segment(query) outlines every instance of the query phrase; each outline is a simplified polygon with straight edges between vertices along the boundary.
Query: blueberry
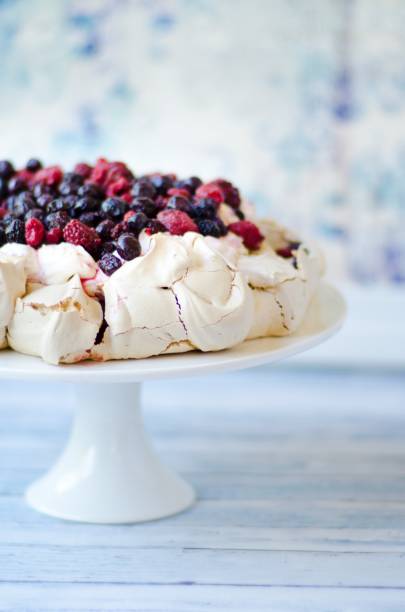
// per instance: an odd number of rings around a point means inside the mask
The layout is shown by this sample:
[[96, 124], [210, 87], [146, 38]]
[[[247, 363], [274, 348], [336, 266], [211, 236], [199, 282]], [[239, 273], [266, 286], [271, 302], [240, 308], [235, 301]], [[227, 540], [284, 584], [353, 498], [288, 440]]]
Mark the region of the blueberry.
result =
[[42, 194], [44, 195], [39, 195], [37, 198], [37, 204], [40, 208], [45, 209], [50, 202], [52, 202], [54, 198], [51, 194]]
[[101, 253], [102, 257], [105, 253], [112, 253], [115, 251], [116, 247], [115, 243], [111, 241], [107, 241], [103, 243], [101, 247]]
[[36, 218], [42, 221], [43, 221], [44, 216], [44, 212], [39, 208], [32, 208], [25, 214], [24, 219], [26, 221], [32, 218]]
[[133, 233], [137, 236], [147, 225], [149, 221], [148, 217], [142, 212], [138, 212], [133, 214], [127, 221], [127, 227], [129, 231]]
[[27, 212], [32, 208], [36, 208], [36, 202], [32, 195], [28, 192], [22, 192], [14, 198], [12, 207], [10, 210], [15, 217], [24, 217]]
[[87, 183], [79, 187], [77, 194], [81, 197], [88, 196], [96, 200], [100, 200], [104, 198], [104, 192], [102, 188], [95, 184], [91, 183]]
[[121, 267], [122, 263], [117, 257], [110, 253], [105, 253], [98, 262], [101, 269], [105, 274], [109, 276], [113, 274], [117, 270]]
[[191, 195], [195, 195], [194, 194], [197, 189], [202, 183], [201, 179], [197, 177], [194, 176], [183, 180], [179, 180], [175, 182], [175, 187], [177, 188], [184, 189], [188, 190]]
[[132, 210], [136, 212], [141, 212], [150, 218], [154, 217], [158, 211], [158, 210], [153, 200], [148, 197], [136, 197], [132, 202], [129, 207]]
[[104, 240], [109, 240], [111, 237], [111, 233], [114, 227], [114, 224], [112, 220], [108, 219], [101, 221], [95, 228], [97, 233], [103, 241]]
[[35, 198], [39, 198], [41, 196], [46, 194], [49, 195], [55, 196], [55, 191], [53, 187], [42, 183], [38, 183], [34, 185], [33, 190], [33, 194]]
[[153, 184], [149, 180], [145, 179], [141, 179], [134, 184], [131, 191], [132, 195], [136, 198], [140, 197], [144, 197], [152, 199], [156, 196], [156, 190]]
[[15, 194], [19, 193], [28, 189], [28, 187], [25, 181], [19, 177], [15, 176], [10, 179], [8, 183], [8, 189], [11, 194]]
[[99, 213], [95, 212], [86, 212], [82, 214], [81, 214], [79, 218], [80, 221], [86, 225], [93, 227], [95, 227], [101, 220]]
[[76, 200], [73, 209], [74, 216], [78, 216], [84, 213], [91, 212], [95, 211], [99, 207], [99, 203], [94, 199], [88, 196], [84, 196]]
[[150, 234], [154, 234], [159, 232], [163, 232], [167, 231], [165, 226], [159, 221], [156, 219], [152, 219], [147, 221], [146, 229], [148, 229]]
[[0, 177], [0, 198], [5, 198], [8, 194], [8, 190], [7, 181], [8, 180], [3, 177]]
[[117, 249], [118, 253], [123, 259], [127, 260], [131, 260], [137, 257], [141, 254], [141, 248], [138, 240], [132, 234], [128, 233], [124, 233], [119, 236], [117, 243]]
[[15, 171], [13, 165], [7, 160], [1, 160], [0, 163], [0, 177], [7, 179], [11, 177], [14, 173]]
[[28, 160], [28, 162], [26, 164], [26, 170], [30, 171], [31, 172], [36, 172], [42, 168], [42, 163], [38, 159], [32, 158]]
[[51, 213], [63, 210], [67, 211], [69, 208], [69, 204], [65, 200], [65, 199], [60, 197], [53, 200], [48, 204], [47, 203], [46, 209], [47, 213]]
[[198, 219], [197, 223], [200, 233], [205, 236], [212, 236], [218, 238], [226, 234], [227, 230], [225, 226], [220, 219]]
[[101, 206], [101, 210], [107, 217], [115, 220], [119, 220], [124, 214], [126, 209], [126, 205], [124, 201], [119, 198], [114, 197], [110, 197], [102, 202]]
[[165, 195], [168, 189], [170, 189], [173, 185], [173, 181], [170, 176], [157, 174], [150, 177], [149, 178], [150, 181], [159, 195]]
[[9, 243], [13, 242], [25, 244], [25, 225], [23, 220], [17, 219], [13, 219], [7, 226], [5, 232], [7, 240]]
[[67, 212], [62, 210], [48, 214], [45, 218], [45, 224], [48, 229], [56, 228], [63, 229], [67, 224], [71, 220]]
[[173, 196], [169, 198], [166, 207], [172, 209], [179, 210], [188, 214], [191, 215], [193, 211], [192, 208], [191, 202], [187, 199], [181, 196]]
[[7, 241], [6, 234], [4, 228], [0, 226], [0, 246], [3, 246], [6, 242]]
[[213, 219], [216, 215], [216, 202], [209, 198], [198, 200], [193, 204], [191, 215], [196, 218]]

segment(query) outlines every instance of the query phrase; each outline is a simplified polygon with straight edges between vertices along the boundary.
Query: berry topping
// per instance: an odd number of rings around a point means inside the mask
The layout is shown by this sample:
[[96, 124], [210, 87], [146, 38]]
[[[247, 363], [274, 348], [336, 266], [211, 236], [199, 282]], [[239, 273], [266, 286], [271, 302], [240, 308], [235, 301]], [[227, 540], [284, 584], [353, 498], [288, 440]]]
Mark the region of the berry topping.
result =
[[8, 224], [5, 231], [7, 242], [11, 243], [12, 242], [20, 243], [25, 244], [25, 225], [23, 221], [19, 219], [12, 219]]
[[92, 167], [86, 163], [77, 163], [74, 168], [74, 173], [79, 174], [85, 179], [89, 177], [92, 171]]
[[159, 195], [165, 195], [168, 189], [170, 189], [173, 185], [173, 180], [171, 176], [167, 175], [156, 174], [149, 177], [150, 181]]
[[104, 198], [104, 192], [102, 188], [95, 184], [91, 183], [87, 183], [79, 187], [77, 194], [81, 197], [86, 196], [90, 197], [96, 200], [100, 200]]
[[69, 214], [65, 211], [59, 211], [52, 213], [48, 214], [45, 218], [45, 223], [47, 228], [50, 229], [56, 227], [62, 229], [69, 223], [70, 219]]
[[46, 235], [45, 239], [47, 244], [57, 244], [61, 242], [63, 238], [63, 230], [58, 227], [54, 227], [47, 232], [46, 231]]
[[106, 192], [108, 196], [119, 196], [125, 193], [129, 190], [130, 186], [129, 181], [125, 178], [121, 177], [116, 181], [109, 184]]
[[202, 186], [202, 180], [197, 177], [194, 176], [184, 180], [179, 180], [175, 182], [175, 187], [180, 189], [184, 189], [188, 191], [193, 196], [195, 192], [201, 184]]
[[251, 250], [255, 250], [259, 248], [262, 241], [263, 241], [264, 237], [256, 225], [249, 221], [244, 220], [233, 223], [228, 226], [231, 231], [242, 238], [244, 244], [247, 248]]
[[8, 184], [8, 190], [10, 194], [16, 194], [21, 192], [27, 190], [28, 186], [26, 182], [21, 178], [17, 176], [13, 176], [9, 181]]
[[233, 208], [238, 208], [240, 205], [240, 197], [238, 189], [233, 186], [230, 182], [223, 179], [217, 179], [214, 183], [218, 185], [222, 192], [224, 198], [224, 202], [231, 206]]
[[168, 209], [160, 212], [157, 217], [158, 219], [172, 235], [182, 235], [187, 232], [190, 231], [198, 232], [198, 227], [187, 213], [179, 210], [172, 210]]
[[226, 235], [227, 231], [226, 227], [220, 219], [201, 219], [197, 221], [198, 228], [201, 234], [205, 236], [209, 235], [218, 238], [222, 236]]
[[43, 221], [44, 216], [44, 212], [39, 208], [32, 208], [26, 213], [24, 217], [25, 221], [26, 221], [32, 218], [36, 218], [42, 221]]
[[294, 251], [296, 251], [299, 247], [301, 243], [295, 241], [291, 241], [287, 246], [277, 249], [276, 252], [280, 257], [285, 258], [290, 258], [294, 256], [293, 250]]
[[126, 205], [120, 198], [114, 197], [110, 197], [103, 201], [101, 205], [101, 210], [105, 216], [114, 220], [118, 220], [122, 218], [126, 209]]
[[142, 212], [137, 212], [128, 217], [126, 221], [127, 228], [129, 231], [137, 236], [147, 225], [149, 221], [148, 217]]
[[25, 239], [26, 243], [32, 247], [36, 248], [40, 246], [44, 239], [45, 233], [45, 229], [43, 224], [40, 220], [35, 218], [32, 218], [25, 222]]
[[196, 198], [200, 199], [209, 198], [213, 200], [218, 204], [225, 201], [224, 198], [224, 194], [221, 188], [217, 184], [216, 182], [211, 182], [200, 185], [197, 189], [195, 193]]
[[192, 216], [198, 218], [208, 218], [213, 219], [216, 215], [217, 206], [215, 201], [210, 198], [206, 198], [199, 200], [197, 200], [193, 206], [192, 211]]
[[71, 220], [66, 226], [63, 231], [63, 235], [66, 242], [81, 246], [91, 253], [96, 252], [101, 243], [101, 241], [96, 231], [77, 220]]
[[114, 227], [114, 223], [111, 219], [107, 219], [102, 221], [95, 227], [97, 233], [102, 240], [109, 240], [111, 237], [111, 233]]
[[184, 197], [179, 195], [175, 195], [170, 197], [165, 208], [170, 209], [179, 210], [184, 212], [192, 216], [193, 208], [190, 201]]
[[137, 197], [131, 202], [130, 207], [131, 210], [137, 212], [142, 212], [147, 216], [151, 218], [155, 216], [158, 210], [153, 200], [147, 197]]
[[0, 246], [3, 246], [6, 242], [7, 241], [6, 234], [4, 228], [0, 226]]
[[11, 177], [15, 171], [13, 165], [7, 160], [1, 160], [0, 163], [0, 177], [7, 179]]
[[156, 190], [153, 184], [149, 180], [145, 179], [141, 179], [134, 184], [131, 191], [134, 198], [140, 197], [144, 197], [152, 199], [156, 196]]
[[35, 182], [38, 183], [44, 184], [48, 186], [55, 186], [59, 184], [63, 176], [63, 172], [59, 166], [52, 166], [39, 170], [35, 175]]
[[32, 158], [31, 157], [26, 164], [25, 168], [30, 172], [36, 172], [42, 168], [42, 163], [38, 159]]
[[151, 219], [150, 221], [149, 219], [145, 228], [145, 232], [149, 235], [155, 234], [161, 232], [165, 232], [166, 228], [161, 222], [156, 219]]
[[123, 259], [127, 260], [131, 260], [137, 257], [141, 254], [141, 248], [138, 240], [132, 234], [126, 233], [122, 233], [119, 237], [117, 241], [117, 252]]
[[104, 253], [99, 262], [99, 266], [104, 273], [109, 276], [113, 274], [117, 270], [121, 267], [122, 263], [117, 257], [110, 253]]

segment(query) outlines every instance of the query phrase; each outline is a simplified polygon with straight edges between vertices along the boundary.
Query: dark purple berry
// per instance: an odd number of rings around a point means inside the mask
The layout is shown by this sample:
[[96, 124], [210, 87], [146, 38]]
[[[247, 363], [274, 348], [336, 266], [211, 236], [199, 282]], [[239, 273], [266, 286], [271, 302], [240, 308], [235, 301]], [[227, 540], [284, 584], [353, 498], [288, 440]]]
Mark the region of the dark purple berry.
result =
[[19, 192], [25, 191], [29, 188], [28, 187], [25, 181], [19, 177], [15, 176], [10, 179], [8, 183], [8, 187], [9, 193], [14, 194], [21, 193]]
[[191, 202], [187, 199], [181, 196], [173, 196], [169, 198], [167, 203], [166, 208], [172, 209], [179, 210], [188, 214], [192, 216], [193, 208]]
[[11, 177], [14, 173], [15, 171], [13, 165], [7, 160], [1, 160], [0, 163], [0, 177], [7, 179]]
[[201, 179], [197, 177], [194, 176], [183, 180], [179, 180], [175, 182], [175, 187], [181, 189], [186, 189], [193, 196], [196, 190], [202, 183]]
[[215, 201], [209, 198], [203, 198], [205, 199], [198, 200], [193, 204], [191, 214], [194, 218], [203, 219], [211, 219], [215, 218], [216, 214], [216, 205]]
[[123, 221], [118, 222], [111, 231], [111, 237], [113, 240], [117, 240], [119, 236], [123, 233], [127, 231], [127, 224]]
[[152, 219], [147, 222], [146, 228], [145, 228], [148, 234], [155, 234], [161, 232], [167, 232], [166, 228], [161, 222], [156, 219]]
[[240, 220], [244, 220], [245, 218], [245, 216], [243, 212], [239, 209], [234, 209], [234, 211], [233, 211]]
[[30, 171], [31, 172], [36, 172], [42, 168], [42, 163], [38, 159], [32, 158], [28, 160], [28, 162], [26, 164], [26, 170]]
[[11, 211], [16, 217], [22, 217], [32, 208], [36, 208], [36, 202], [32, 195], [27, 191], [22, 192], [15, 197]]
[[132, 210], [136, 212], [141, 212], [150, 218], [154, 217], [157, 214], [158, 210], [154, 202], [148, 197], [136, 197], [132, 202], [129, 207]]
[[114, 242], [110, 241], [105, 241], [101, 246], [101, 254], [102, 256], [107, 253], [112, 253], [116, 250], [116, 246]]
[[69, 205], [64, 198], [60, 197], [53, 200], [46, 206], [46, 209], [47, 213], [51, 213], [64, 210], [66, 211], [69, 209]]
[[79, 218], [80, 221], [86, 225], [93, 227], [97, 226], [101, 220], [100, 214], [96, 212], [86, 212], [82, 214], [81, 214]]
[[95, 184], [91, 183], [87, 183], [79, 187], [78, 192], [77, 191], [79, 197], [87, 196], [92, 198], [96, 200], [100, 200], [104, 198], [104, 192], [102, 188]]
[[53, 187], [44, 183], [36, 183], [33, 188], [33, 193], [34, 197], [38, 199], [41, 196], [46, 194], [49, 195], [49, 194], [53, 196], [54, 199], [55, 195], [55, 191]]
[[132, 234], [126, 233], [122, 233], [119, 237], [117, 241], [117, 252], [123, 259], [127, 260], [131, 260], [137, 257], [141, 254], [141, 248], [138, 240]]
[[124, 201], [119, 198], [114, 197], [110, 197], [103, 201], [101, 205], [101, 210], [105, 215], [105, 216], [114, 220], [119, 220], [124, 214], [126, 209], [126, 205]]
[[105, 253], [98, 262], [99, 266], [104, 273], [109, 276], [113, 274], [117, 270], [121, 267], [122, 263], [117, 257], [110, 253]]
[[76, 201], [73, 207], [73, 212], [74, 216], [79, 216], [84, 213], [91, 212], [95, 211], [99, 207], [99, 203], [94, 199], [88, 196], [84, 196], [76, 200]]
[[17, 219], [13, 219], [7, 226], [5, 231], [7, 242], [11, 243], [14, 242], [24, 244], [25, 242], [25, 224], [23, 220]]
[[25, 220], [26, 221], [32, 218], [36, 218], [40, 220], [41, 221], [43, 221], [44, 217], [44, 211], [39, 208], [32, 208], [26, 213], [24, 218]]
[[8, 194], [8, 188], [7, 179], [3, 178], [5, 177], [0, 177], [0, 197], [1, 199], [5, 198]]
[[173, 181], [171, 177], [164, 175], [156, 174], [148, 177], [155, 189], [157, 194], [161, 195], [165, 195], [168, 189], [170, 189], [173, 185]]
[[109, 240], [111, 237], [111, 233], [114, 227], [114, 223], [111, 219], [107, 219], [102, 221], [95, 227], [96, 231], [102, 240]]
[[148, 217], [142, 212], [138, 212], [133, 215], [127, 219], [127, 229], [131, 232], [138, 236], [141, 231], [146, 227], [149, 221]]
[[[224, 235], [224, 226], [222, 222], [218, 219], [198, 219], [197, 223], [200, 233], [205, 236], [212, 236], [218, 238]], [[226, 234], [226, 228], [225, 231]]]
[[51, 194], [44, 194], [37, 197], [37, 204], [40, 208], [45, 209], [50, 202], [52, 202], [54, 198], [53, 197]]
[[5, 230], [1, 225], [0, 228], [0, 246], [3, 246], [6, 242], [7, 240]]
[[135, 198], [142, 197], [153, 199], [156, 195], [156, 190], [153, 184], [149, 180], [145, 179], [141, 179], [134, 184], [132, 188], [131, 193]]
[[45, 218], [45, 224], [48, 229], [56, 228], [63, 229], [69, 222], [71, 220], [67, 212], [62, 210], [63, 211], [59, 211], [52, 213], [48, 214]]

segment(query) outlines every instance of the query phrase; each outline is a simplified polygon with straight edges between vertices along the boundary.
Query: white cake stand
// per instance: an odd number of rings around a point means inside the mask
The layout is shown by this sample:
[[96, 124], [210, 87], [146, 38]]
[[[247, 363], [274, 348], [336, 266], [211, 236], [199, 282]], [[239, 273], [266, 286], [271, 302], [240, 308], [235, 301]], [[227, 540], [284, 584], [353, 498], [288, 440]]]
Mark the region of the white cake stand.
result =
[[73, 382], [76, 399], [76, 414], [70, 438], [65, 449], [55, 464], [45, 475], [30, 486], [26, 494], [27, 502], [38, 511], [64, 519], [98, 523], [130, 523], [157, 519], [177, 513], [189, 507], [195, 499], [193, 489], [176, 474], [162, 464], [152, 449], [143, 429], [140, 411], [140, 382], [146, 380], [207, 374], [245, 368], [278, 361], [310, 348], [327, 339], [339, 329], [345, 316], [345, 305], [340, 293], [324, 283], [314, 299], [304, 323], [299, 331], [292, 336], [281, 338], [270, 338], [248, 341], [232, 349], [214, 353], [189, 353], [136, 360], [101, 363], [85, 362], [73, 365], [51, 366], [34, 357], [25, 356], [8, 350], [0, 353], [0, 379]]

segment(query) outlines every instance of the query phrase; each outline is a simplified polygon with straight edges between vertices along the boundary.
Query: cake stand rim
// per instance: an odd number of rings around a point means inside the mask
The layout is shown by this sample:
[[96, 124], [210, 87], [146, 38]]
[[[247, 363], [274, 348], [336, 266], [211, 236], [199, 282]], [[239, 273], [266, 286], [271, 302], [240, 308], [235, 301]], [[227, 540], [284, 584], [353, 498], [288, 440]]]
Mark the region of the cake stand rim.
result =
[[195, 351], [180, 354], [164, 355], [142, 359], [120, 360], [104, 362], [84, 361], [77, 364], [50, 365], [43, 362], [40, 358], [21, 354], [10, 349], [0, 350], [0, 379], [11, 380], [70, 382], [83, 384], [90, 383], [101, 384], [135, 382], [168, 378], [181, 378], [250, 368], [280, 361], [314, 347], [331, 337], [342, 327], [347, 311], [346, 303], [341, 292], [329, 283], [322, 281], [311, 303], [304, 321], [300, 328], [290, 336], [261, 338], [246, 341], [232, 348], [221, 351], [204, 353]]

